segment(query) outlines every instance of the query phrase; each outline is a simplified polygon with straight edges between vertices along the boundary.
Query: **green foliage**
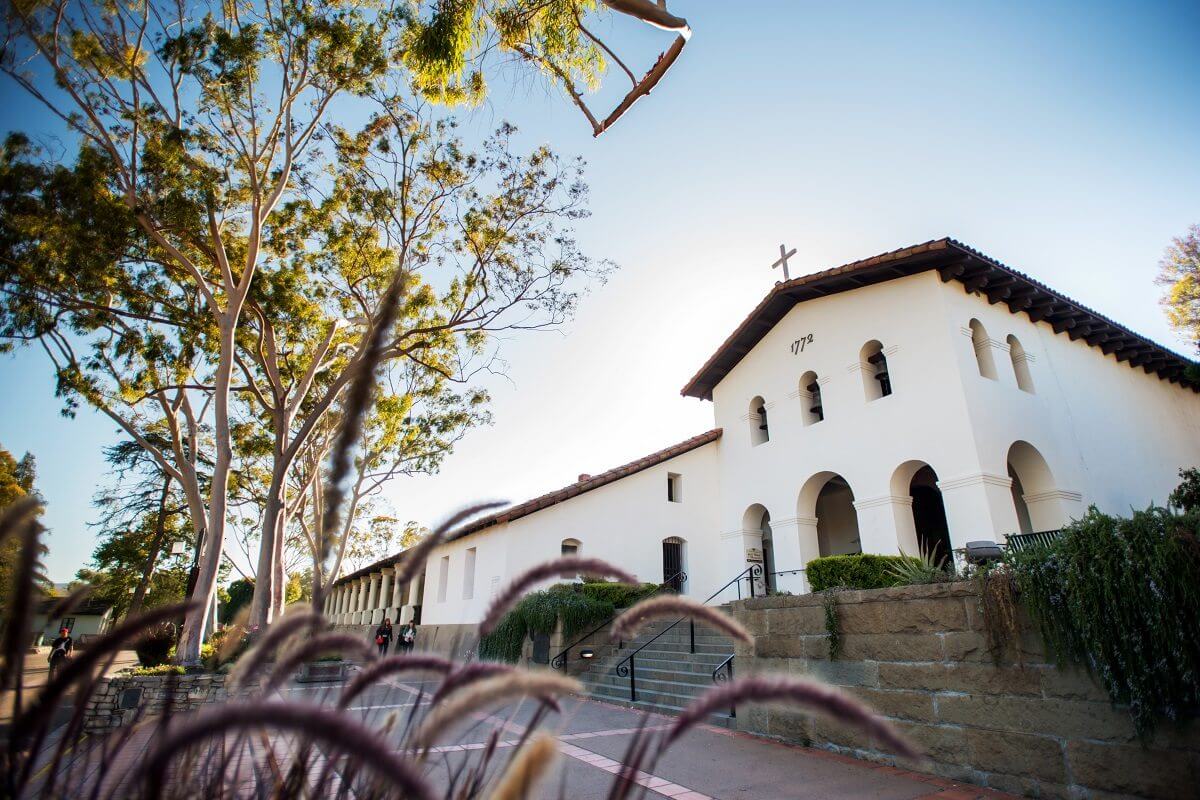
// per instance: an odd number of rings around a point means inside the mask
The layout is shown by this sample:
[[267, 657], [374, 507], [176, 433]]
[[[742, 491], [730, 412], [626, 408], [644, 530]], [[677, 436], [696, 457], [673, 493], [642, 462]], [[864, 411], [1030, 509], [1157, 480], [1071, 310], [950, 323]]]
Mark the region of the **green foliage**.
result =
[[230, 583], [227, 589], [229, 600], [224, 606], [218, 608], [218, 619], [222, 624], [229, 625], [233, 623], [242, 609], [248, 606], [253, 596], [254, 588], [254, 580], [247, 578], [242, 578]]
[[823, 596], [823, 606], [825, 626], [828, 638], [830, 660], [837, 660], [840, 656], [843, 645], [838, 607], [836, 600], [837, 589], [827, 589], [822, 592]]
[[608, 581], [596, 581], [594, 582], [585, 582], [579, 585], [579, 590], [585, 595], [599, 601], [610, 603], [615, 609], [622, 609], [629, 608], [637, 602], [653, 593], [658, 589], [658, 585], [646, 583], [634, 585]]
[[154, 666], [146, 666], [131, 668], [124, 671], [124, 674], [134, 677], [143, 676], [182, 675], [186, 672], [184, 667], [180, 665], [162, 664]]
[[176, 640], [176, 631], [174, 625], [164, 624], [151, 629], [134, 647], [141, 667], [155, 667], [165, 664], [171, 656]]
[[310, 568], [305, 570], [290, 574], [285, 589], [285, 605], [291, 605], [295, 603], [310, 603], [312, 598], [312, 570]]
[[[19, 461], [5, 448], [0, 447], [0, 510], [30, 494], [37, 495], [34, 485], [36, 470], [33, 456], [27, 453]], [[12, 587], [13, 572], [15, 568], [19, 549], [19, 537], [11, 536], [0, 542], [0, 604], [7, 603]]]
[[[1162, 301], [1171, 325], [1200, 350], [1200, 223], [1190, 227], [1185, 235], [1175, 238], [1165, 252], [1160, 262], [1160, 270], [1157, 282], [1166, 289]], [[1190, 374], [1189, 379], [1196, 380]]]
[[558, 584], [545, 590], [529, 593], [508, 612], [491, 634], [481, 639], [479, 651], [480, 658], [514, 663], [519, 660], [525, 640], [532, 634], [552, 634], [561, 621], [563, 635], [569, 638], [577, 635], [589, 627], [598, 625], [613, 616], [615, 610], [612, 602], [595, 598], [583, 590], [584, 584]]
[[868, 554], [856, 554], [824, 557], [812, 560], [807, 564], [806, 573], [812, 591], [817, 592], [836, 587], [855, 589], [868, 589], [889, 587], [897, 585], [898, 581], [892, 569], [908, 559], [902, 556], [892, 556]]
[[216, 670], [220, 667], [236, 661], [254, 642], [257, 631], [248, 629], [241, 625], [234, 624], [223, 628], [211, 635], [208, 641], [201, 648], [202, 663], [210, 670]]
[[1021, 599], [1040, 627], [1047, 646], [1061, 664], [1069, 659], [1084, 665], [1100, 680], [1114, 702], [1128, 705], [1135, 727], [1146, 736], [1159, 718], [1178, 720], [1194, 717], [1200, 709], [1200, 510], [1181, 513], [1156, 507], [1134, 513], [1130, 519], [1106, 515], [1092, 507], [1082, 519], [1065, 528], [1062, 537], [1051, 545], [1013, 553], [1011, 566]]
[[1194, 511], [1200, 511], [1200, 469], [1195, 468], [1179, 469], [1181, 482], [1169, 497], [1169, 504], [1173, 507], [1187, 512]]

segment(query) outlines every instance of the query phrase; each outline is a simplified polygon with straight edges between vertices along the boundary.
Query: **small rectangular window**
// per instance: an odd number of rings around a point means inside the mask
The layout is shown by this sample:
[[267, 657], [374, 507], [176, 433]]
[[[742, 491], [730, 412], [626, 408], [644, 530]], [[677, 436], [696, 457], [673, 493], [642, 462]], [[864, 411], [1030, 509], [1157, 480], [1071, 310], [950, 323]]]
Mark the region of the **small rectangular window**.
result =
[[447, 596], [450, 557], [448, 555], [442, 557], [440, 561], [439, 571], [438, 602], [446, 602]]
[[466, 553], [464, 572], [463, 600], [473, 600], [476, 563], [476, 548], [469, 548]]
[[674, 473], [668, 473], [667, 488], [667, 498], [669, 502], [674, 502], [678, 503], [682, 502], [682, 475]]

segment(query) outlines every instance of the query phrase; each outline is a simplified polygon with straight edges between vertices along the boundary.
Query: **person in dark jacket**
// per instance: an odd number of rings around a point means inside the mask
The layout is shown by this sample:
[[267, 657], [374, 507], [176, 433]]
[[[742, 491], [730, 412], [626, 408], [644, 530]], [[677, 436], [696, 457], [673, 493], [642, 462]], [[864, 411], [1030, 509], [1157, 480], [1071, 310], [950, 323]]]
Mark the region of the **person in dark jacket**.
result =
[[379, 656], [386, 656], [388, 649], [393, 639], [393, 627], [390, 618], [385, 618], [382, 624], [377, 628], [376, 632], [375, 641], [379, 649]]
[[59, 630], [59, 636], [52, 641], [49, 657], [49, 680], [53, 680], [59, 671], [65, 664], [73, 649], [73, 641], [68, 628], [64, 627]]
[[412, 651], [415, 643], [416, 633], [416, 625], [410, 622], [402, 626], [400, 634], [399, 645], [406, 654]]

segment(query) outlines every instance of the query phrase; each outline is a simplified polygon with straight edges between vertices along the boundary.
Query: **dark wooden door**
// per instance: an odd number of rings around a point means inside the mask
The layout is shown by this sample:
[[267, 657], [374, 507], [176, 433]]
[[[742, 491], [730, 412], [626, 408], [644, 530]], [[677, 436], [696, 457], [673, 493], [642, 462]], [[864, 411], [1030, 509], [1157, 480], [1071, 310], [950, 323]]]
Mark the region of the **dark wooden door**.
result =
[[663, 582], [671, 582], [671, 589], [676, 592], [682, 591], [682, 579], [678, 576], [682, 569], [682, 543], [673, 541], [663, 541]]

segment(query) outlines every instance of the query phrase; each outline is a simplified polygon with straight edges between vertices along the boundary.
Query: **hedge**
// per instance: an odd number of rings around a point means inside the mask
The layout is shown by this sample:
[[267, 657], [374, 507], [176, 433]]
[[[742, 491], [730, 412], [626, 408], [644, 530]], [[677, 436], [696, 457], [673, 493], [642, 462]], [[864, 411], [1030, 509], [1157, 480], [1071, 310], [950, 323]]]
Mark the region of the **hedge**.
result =
[[640, 600], [656, 591], [658, 586], [654, 584], [645, 583], [639, 584], [629, 584], [601, 581], [581, 583], [578, 588], [584, 595], [599, 601], [611, 603], [614, 608], [621, 609], [628, 608]]
[[891, 571], [892, 566], [903, 561], [905, 557], [870, 554], [856, 554], [823, 557], [812, 560], [807, 564], [806, 573], [811, 590], [815, 592], [837, 587], [856, 589], [869, 589], [890, 587], [898, 584], [898, 579]]

